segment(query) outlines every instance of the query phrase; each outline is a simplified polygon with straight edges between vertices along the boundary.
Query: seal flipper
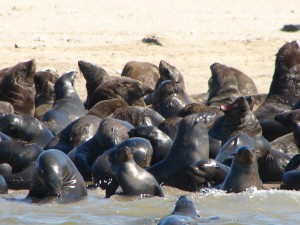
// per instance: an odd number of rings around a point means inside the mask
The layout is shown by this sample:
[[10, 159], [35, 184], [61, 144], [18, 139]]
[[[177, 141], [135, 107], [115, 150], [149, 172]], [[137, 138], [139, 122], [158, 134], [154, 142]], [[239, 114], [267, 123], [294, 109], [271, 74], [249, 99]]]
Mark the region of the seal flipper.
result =
[[112, 178], [111, 182], [108, 186], [106, 190], [106, 194], [105, 198], [109, 198], [113, 195], [114, 195], [119, 186], [119, 184], [116, 179], [117, 178]]

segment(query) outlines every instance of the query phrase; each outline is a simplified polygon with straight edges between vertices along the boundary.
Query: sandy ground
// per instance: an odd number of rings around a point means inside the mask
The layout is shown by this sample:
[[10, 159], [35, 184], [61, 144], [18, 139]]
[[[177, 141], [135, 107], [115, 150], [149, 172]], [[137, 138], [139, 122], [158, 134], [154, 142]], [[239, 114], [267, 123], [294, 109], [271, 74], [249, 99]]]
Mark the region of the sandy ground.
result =
[[[162, 59], [177, 67], [185, 77], [187, 93], [192, 94], [207, 92], [208, 87], [207, 82], [211, 74], [209, 67], [212, 63], [217, 62], [234, 67], [244, 72], [253, 79], [261, 93], [267, 93], [274, 70], [275, 56], [279, 48], [286, 42], [299, 39], [300, 32], [288, 33], [280, 31], [284, 24], [300, 24], [300, 0], [252, 0], [248, 1], [234, 0], [223, 1], [219, 0], [206, 1], [200, 0], [121, 0], [112, 0], [108, 1], [100, 0], [53, 0], [49, 1], [33, 0], [0, 0], [0, 21], [1, 25], [0, 40], [1, 57], [0, 68], [11, 66], [19, 62], [34, 58], [37, 63], [37, 71], [46, 68], [55, 68], [60, 75], [69, 70], [75, 69], [79, 71], [77, 64], [78, 60], [84, 60], [100, 65], [111, 75], [115, 75], [129, 60], [146, 61], [158, 65]], [[84, 99], [86, 95], [85, 80], [79, 72], [76, 87], [80, 95]], [[149, 45], [142, 42], [143, 37], [155, 35], [161, 42], [163, 46]]]

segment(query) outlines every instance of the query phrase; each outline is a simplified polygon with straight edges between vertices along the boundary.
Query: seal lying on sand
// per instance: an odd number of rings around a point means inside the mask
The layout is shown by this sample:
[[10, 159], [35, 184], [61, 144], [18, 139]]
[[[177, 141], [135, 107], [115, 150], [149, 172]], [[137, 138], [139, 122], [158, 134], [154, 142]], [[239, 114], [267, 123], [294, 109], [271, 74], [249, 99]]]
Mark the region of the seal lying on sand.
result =
[[25, 198], [33, 203], [46, 203], [50, 202], [55, 203], [66, 203], [80, 200], [83, 197], [87, 195], [87, 191], [85, 183], [82, 177], [72, 162], [67, 155], [60, 151], [54, 149], [43, 152], [39, 157], [36, 162], [34, 173], [28, 196]]

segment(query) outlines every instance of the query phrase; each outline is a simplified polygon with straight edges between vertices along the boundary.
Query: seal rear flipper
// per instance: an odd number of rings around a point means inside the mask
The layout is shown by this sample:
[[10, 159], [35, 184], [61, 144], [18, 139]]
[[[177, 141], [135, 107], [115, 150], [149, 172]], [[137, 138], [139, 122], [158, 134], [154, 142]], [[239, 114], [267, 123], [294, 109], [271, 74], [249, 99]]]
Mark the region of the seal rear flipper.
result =
[[117, 178], [112, 178], [111, 182], [106, 190], [106, 193], [105, 198], [109, 198], [113, 195], [114, 195], [119, 186], [119, 184], [116, 179]]

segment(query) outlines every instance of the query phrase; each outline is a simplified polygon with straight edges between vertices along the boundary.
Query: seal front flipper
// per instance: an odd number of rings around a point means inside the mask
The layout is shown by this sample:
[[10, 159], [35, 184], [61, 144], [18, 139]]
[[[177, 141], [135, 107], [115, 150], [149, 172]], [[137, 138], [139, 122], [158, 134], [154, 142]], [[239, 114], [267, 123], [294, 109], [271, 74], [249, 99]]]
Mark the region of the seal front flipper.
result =
[[116, 179], [117, 178], [112, 178], [112, 179], [106, 190], [106, 193], [105, 198], [109, 198], [113, 195], [114, 195], [119, 186], [119, 184]]

